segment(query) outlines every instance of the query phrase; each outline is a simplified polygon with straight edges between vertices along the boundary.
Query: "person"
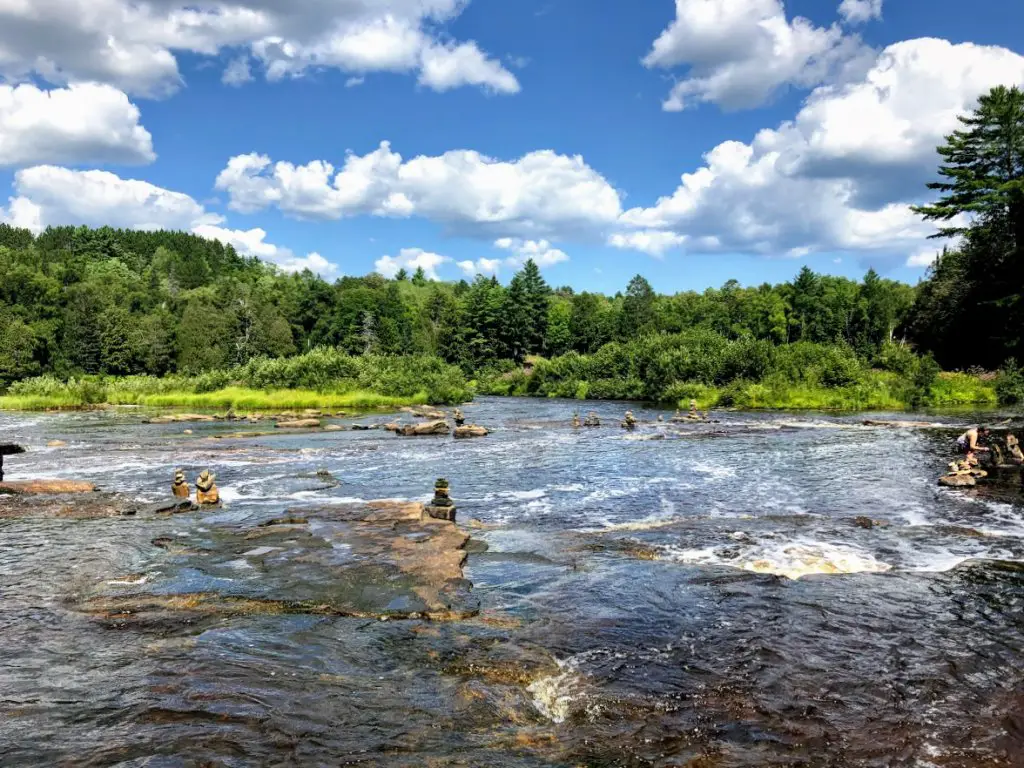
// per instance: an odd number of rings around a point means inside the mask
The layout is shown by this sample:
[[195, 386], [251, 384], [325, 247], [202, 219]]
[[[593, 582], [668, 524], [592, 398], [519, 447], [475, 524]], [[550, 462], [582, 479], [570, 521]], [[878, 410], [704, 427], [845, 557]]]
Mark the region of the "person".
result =
[[1006, 436], [1006, 445], [1012, 462], [1018, 464], [1024, 464], [1024, 452], [1021, 448], [1018, 439], [1011, 433]]
[[959, 452], [970, 454], [977, 452], [988, 452], [989, 448], [979, 445], [979, 439], [988, 437], [991, 432], [987, 427], [975, 427], [968, 430], [957, 438], [956, 444]]

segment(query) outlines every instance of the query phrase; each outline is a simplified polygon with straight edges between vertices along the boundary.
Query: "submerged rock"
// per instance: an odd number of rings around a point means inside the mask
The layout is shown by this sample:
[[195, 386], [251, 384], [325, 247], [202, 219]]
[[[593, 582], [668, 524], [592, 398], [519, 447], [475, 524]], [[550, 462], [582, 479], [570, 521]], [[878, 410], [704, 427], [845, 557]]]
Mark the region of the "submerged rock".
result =
[[969, 474], [958, 474], [945, 475], [939, 478], [939, 484], [945, 487], [959, 488], [974, 487], [978, 484], [976, 478]]
[[457, 426], [454, 432], [454, 438], [459, 439], [488, 436], [489, 432], [486, 428], [476, 425]]
[[[431, 518], [420, 503], [383, 501], [297, 510], [249, 529], [221, 529], [209, 532], [209, 539], [185, 544], [168, 535], [153, 540], [153, 545], [187, 559], [180, 567], [214, 573], [228, 556], [243, 557], [261, 573], [251, 593], [194, 592], [167, 594], [166, 584], [156, 580], [146, 583], [145, 590], [126, 596], [122, 588], [113, 593], [103, 584], [97, 586], [98, 592], [77, 607], [113, 627], [192, 626], [207, 618], [214, 622], [225, 616], [256, 614], [301, 614], [396, 619], [458, 620], [475, 616], [479, 607], [463, 574], [469, 535], [452, 523]], [[336, 546], [343, 544], [350, 557], [338, 558]], [[253, 534], [258, 534], [259, 545], [252, 544]]]

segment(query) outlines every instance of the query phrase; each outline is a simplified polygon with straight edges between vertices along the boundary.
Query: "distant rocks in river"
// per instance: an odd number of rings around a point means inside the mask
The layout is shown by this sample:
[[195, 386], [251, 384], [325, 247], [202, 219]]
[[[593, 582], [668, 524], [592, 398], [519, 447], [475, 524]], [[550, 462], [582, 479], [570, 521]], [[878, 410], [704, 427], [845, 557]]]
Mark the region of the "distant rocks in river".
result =
[[306, 418], [302, 419], [279, 421], [276, 422], [275, 427], [281, 429], [315, 429], [320, 427], [322, 422], [317, 418]]
[[484, 427], [476, 425], [463, 425], [461, 426], [457, 426], [454, 432], [454, 438], [458, 439], [462, 439], [480, 437], [486, 437], [490, 432]]
[[97, 489], [95, 485], [88, 482], [65, 480], [26, 480], [24, 481], [16, 481], [0, 482], [0, 494], [15, 495], [40, 495], [94, 493]]
[[450, 433], [451, 429], [446, 420], [438, 420], [415, 424], [403, 425], [396, 434], [407, 437], [414, 436], [423, 436], [446, 435]]

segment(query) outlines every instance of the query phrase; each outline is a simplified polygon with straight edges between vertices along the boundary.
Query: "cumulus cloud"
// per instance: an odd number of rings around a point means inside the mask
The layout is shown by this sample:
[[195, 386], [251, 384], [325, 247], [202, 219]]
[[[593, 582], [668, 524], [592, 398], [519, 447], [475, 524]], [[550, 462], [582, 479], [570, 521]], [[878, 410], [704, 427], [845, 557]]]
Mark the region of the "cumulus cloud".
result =
[[679, 111], [702, 102], [711, 102], [728, 109], [752, 108], [765, 103], [783, 86], [812, 87], [824, 81], [830, 74], [863, 54], [864, 48], [858, 39], [846, 36], [837, 24], [824, 29], [801, 17], [787, 19], [782, 0], [676, 0], [676, 17], [656, 40], [642, 63], [649, 68], [671, 69], [682, 66], [688, 67], [685, 77], [675, 84], [662, 106], [668, 111]]
[[[796, 256], [814, 252], [852, 250], [905, 257], [920, 251], [935, 228], [912, 212], [911, 205], [924, 199], [926, 182], [933, 179], [938, 158], [934, 149], [957, 124], [957, 116], [971, 110], [978, 96], [996, 84], [1024, 84], [1024, 58], [1005, 49], [921, 38], [896, 44], [881, 52], [871, 68], [859, 80], [820, 87], [810, 95], [795, 119], [758, 133], [750, 144], [728, 140], [706, 153], [704, 166], [682, 176], [680, 187], [651, 206], [628, 209], [619, 220], [625, 228], [611, 238], [612, 245], [657, 253], [657, 243], [684, 245], [688, 251], [724, 251]], [[917, 266], [923, 257], [912, 258]]]
[[480, 258], [475, 261], [469, 260], [459, 261], [457, 265], [467, 277], [472, 278], [478, 275], [496, 275], [499, 271], [502, 263], [502, 259], [494, 259]]
[[[421, 84], [441, 90], [472, 84], [497, 93], [515, 93], [520, 88], [513, 74], [471, 42], [450, 42], [440, 37], [444, 24], [459, 15], [469, 0], [353, 0], [339, 3], [320, 0], [199, 0], [154, 0], [144, 3], [125, 0], [8, 0], [0, 3], [0, 77], [17, 80], [36, 76], [58, 84], [88, 80], [109, 83], [133, 94], [160, 97], [172, 92], [182, 85], [176, 55], [180, 52], [210, 56], [241, 49], [253, 57], [270, 80], [301, 76], [312, 70], [331, 68], [357, 74], [380, 71], [418, 74]], [[249, 65], [248, 56], [235, 59], [224, 74], [225, 83], [244, 83]]]
[[501, 161], [470, 150], [454, 150], [438, 156], [420, 156], [405, 160], [384, 141], [375, 151], [362, 156], [350, 153], [341, 168], [320, 160], [298, 166], [256, 154], [233, 156], [215, 181], [217, 189], [227, 192], [232, 209], [248, 213], [274, 207], [289, 215], [310, 219], [332, 219], [360, 215], [427, 218], [460, 233], [539, 239], [553, 234], [590, 233], [614, 222], [622, 210], [618, 192], [580, 157], [560, 155], [547, 149], [530, 153], [514, 161]]
[[16, 172], [14, 180], [15, 197], [10, 198], [6, 211], [0, 207], [0, 220], [39, 233], [48, 226], [66, 225], [111, 226], [120, 228], [148, 230], [163, 229], [188, 231], [232, 245], [242, 255], [258, 257], [291, 272], [307, 268], [325, 275], [337, 273], [337, 267], [315, 252], [299, 258], [291, 250], [267, 242], [263, 229], [237, 230], [226, 228], [223, 216], [210, 212], [188, 195], [159, 187], [144, 181], [124, 179], [112, 173], [98, 170], [82, 171], [49, 165], [29, 167]]
[[130, 164], [150, 163], [155, 159], [151, 135], [140, 123], [140, 111], [121, 91], [106, 85], [83, 83], [60, 89], [44, 90], [30, 84], [15, 86], [0, 84], [0, 167], [52, 163], [106, 162]]
[[449, 257], [426, 251], [419, 248], [402, 248], [398, 256], [385, 255], [375, 261], [375, 271], [388, 278], [394, 278], [401, 269], [405, 269], [408, 273], [414, 273], [418, 269], [422, 269], [428, 279], [433, 280], [439, 280], [437, 269], [441, 264], [452, 261]]
[[500, 249], [508, 251], [513, 255], [506, 258], [505, 262], [508, 266], [517, 267], [521, 266], [531, 259], [536, 263], [539, 268], [545, 268], [569, 260], [569, 256], [563, 251], [552, 246], [548, 240], [524, 240], [516, 238], [500, 238], [493, 244]]
[[240, 86], [253, 80], [249, 57], [244, 55], [236, 58], [231, 61], [226, 68], [222, 76], [222, 82], [227, 85], [234, 86]]
[[669, 231], [649, 230], [612, 233], [607, 240], [607, 244], [615, 248], [639, 251], [653, 256], [660, 257], [670, 250], [681, 247], [687, 240], [686, 236]]
[[864, 23], [876, 19], [882, 19], [883, 0], [842, 0], [838, 10], [840, 14], [847, 23], [852, 24]]

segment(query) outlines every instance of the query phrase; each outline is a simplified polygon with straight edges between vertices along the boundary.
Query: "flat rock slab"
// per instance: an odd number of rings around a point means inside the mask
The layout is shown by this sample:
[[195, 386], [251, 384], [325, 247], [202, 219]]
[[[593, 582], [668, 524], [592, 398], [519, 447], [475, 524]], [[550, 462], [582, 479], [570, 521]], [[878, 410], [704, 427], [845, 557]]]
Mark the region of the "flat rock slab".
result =
[[146, 423], [153, 424], [168, 424], [186, 422], [212, 422], [217, 420], [214, 416], [203, 414], [194, 414], [184, 413], [182, 414], [170, 414], [158, 416], [147, 420]]
[[319, 428], [321, 424], [319, 419], [315, 418], [310, 418], [306, 419], [299, 419], [287, 421], [278, 421], [275, 425], [276, 428], [283, 429], [304, 429]]
[[121, 517], [136, 515], [140, 510], [140, 505], [130, 500], [115, 494], [97, 492], [89, 494], [0, 495], [0, 519], [52, 519], [56, 518], [82, 520]]
[[[206, 617], [213, 619], [227, 615], [296, 613], [388, 619], [462, 620], [476, 615], [479, 606], [463, 573], [469, 535], [453, 523], [429, 518], [420, 503], [383, 501], [358, 504], [296, 509], [284, 516], [247, 527], [215, 528], [161, 545], [173, 560], [160, 566], [160, 579], [146, 583], [146, 592], [127, 594], [101, 583], [98, 592], [77, 607], [115, 626], [193, 626]], [[178, 569], [185, 573], [204, 573], [210, 580], [210, 588], [197, 591], [193, 580], [187, 593], [175, 588]]]
[[62, 480], [28, 480], [26, 481], [10, 481], [0, 483], [0, 494], [17, 495], [66, 494], [93, 493], [98, 489], [94, 484], [86, 482]]

